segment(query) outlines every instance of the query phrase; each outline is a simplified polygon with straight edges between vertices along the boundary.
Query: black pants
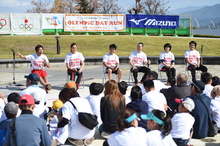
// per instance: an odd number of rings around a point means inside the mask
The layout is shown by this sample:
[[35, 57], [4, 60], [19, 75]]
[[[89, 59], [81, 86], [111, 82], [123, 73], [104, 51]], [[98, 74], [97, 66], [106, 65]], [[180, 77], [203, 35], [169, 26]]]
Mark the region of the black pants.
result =
[[[76, 80], [77, 89], [78, 88], [79, 88], [81, 80], [83, 76], [83, 72], [79, 73], [68, 69], [67, 71], [69, 76], [70, 74], [70, 80], [75, 81], [75, 77], [78, 76]], [[79, 70], [78, 68], [77, 71]]]
[[133, 76], [136, 84], [137, 82], [138, 84], [137, 75], [138, 77], [138, 72], [143, 72], [144, 74], [144, 75], [141, 80], [142, 81], [144, 81], [146, 78], [148, 74], [151, 70], [147, 67], [143, 66], [139, 67], [137, 67], [137, 69], [132, 70], [134, 68], [131, 68], [131, 73], [132, 72], [133, 72]]
[[162, 71], [166, 72], [167, 78], [173, 77], [174, 78], [175, 78], [176, 72], [175, 68], [168, 68], [164, 66], [163, 66], [161, 70]]
[[207, 67], [200, 64], [200, 65], [201, 66], [197, 67], [193, 65], [189, 65], [188, 68], [188, 70], [192, 71], [191, 72], [192, 77], [192, 81], [196, 80], [195, 75], [195, 70], [201, 70], [203, 72], [207, 72]]

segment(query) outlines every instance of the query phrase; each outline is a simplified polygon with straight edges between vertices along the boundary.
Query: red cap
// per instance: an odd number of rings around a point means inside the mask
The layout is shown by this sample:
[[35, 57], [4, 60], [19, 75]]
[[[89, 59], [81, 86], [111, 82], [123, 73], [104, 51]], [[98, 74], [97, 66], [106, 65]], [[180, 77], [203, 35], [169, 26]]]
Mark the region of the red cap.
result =
[[182, 103], [181, 99], [175, 98], [175, 101], [178, 103]]
[[19, 99], [19, 106], [24, 105], [34, 105], [35, 103], [34, 99], [31, 95], [26, 94], [22, 95]]

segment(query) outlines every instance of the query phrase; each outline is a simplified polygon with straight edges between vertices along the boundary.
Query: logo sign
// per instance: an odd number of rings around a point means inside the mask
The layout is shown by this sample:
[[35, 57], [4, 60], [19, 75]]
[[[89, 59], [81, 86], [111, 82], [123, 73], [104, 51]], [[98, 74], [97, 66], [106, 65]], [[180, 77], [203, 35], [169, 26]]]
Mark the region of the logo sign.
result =
[[125, 31], [125, 15], [116, 15], [118, 14], [113, 15], [109, 14], [110, 15], [90, 14], [86, 15], [76, 14], [66, 14], [65, 17], [65, 31], [81, 31], [100, 32], [114, 32]]
[[7, 23], [7, 21], [6, 20], [2, 18], [1, 20], [0, 18], [0, 29], [2, 29]]
[[64, 14], [42, 14], [42, 21], [43, 19], [42, 24], [42, 29], [63, 29], [63, 24]]
[[179, 20], [179, 16], [175, 16], [159, 15], [128, 15], [127, 13], [126, 18], [126, 27], [137, 28], [161, 28], [174, 29], [178, 29]]
[[62, 23], [59, 21], [57, 16], [53, 16], [52, 18], [46, 17], [48, 18], [45, 18], [49, 24], [50, 25], [59, 26], [57, 25]]
[[21, 24], [19, 25], [20, 29], [22, 29], [24, 31], [29, 31], [33, 28], [33, 24], [28, 24], [28, 19], [25, 19], [24, 23], [25, 21], [25, 24]]

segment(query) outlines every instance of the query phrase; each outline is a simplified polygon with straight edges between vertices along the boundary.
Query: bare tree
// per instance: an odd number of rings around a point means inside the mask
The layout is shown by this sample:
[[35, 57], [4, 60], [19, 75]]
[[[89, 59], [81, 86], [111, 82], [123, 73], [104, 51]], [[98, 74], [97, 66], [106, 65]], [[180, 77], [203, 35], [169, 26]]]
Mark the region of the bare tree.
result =
[[170, 1], [164, 2], [164, 0], [144, 0], [143, 5], [144, 3], [145, 9], [144, 8], [145, 14], [150, 15], [165, 15], [168, 10], [170, 7], [171, 6], [166, 7], [166, 6], [169, 2]]
[[34, 5], [34, 7], [27, 9], [27, 13], [49, 13], [50, 12], [50, 8], [48, 8], [49, 4], [47, 1], [48, 0], [42, 1], [44, 0], [35, 0], [37, 1], [34, 0], [30, 2], [32, 3], [30, 4]]
[[76, 13], [77, 9], [76, 11], [75, 2], [77, 0], [67, 0], [67, 8], [70, 10], [68, 10], [70, 14], [75, 13]]
[[99, 1], [97, 0], [76, 0], [77, 6], [76, 4], [76, 8], [78, 12], [79, 13], [83, 14], [90, 13], [97, 13], [100, 6]]
[[135, 6], [132, 6], [128, 11], [131, 15], [134, 11], [134, 14], [138, 14], [143, 12], [144, 8], [143, 3], [142, 5], [141, 0], [135, 0], [136, 2]]
[[100, 13], [103, 14], [116, 14], [121, 13], [121, 8], [123, 7], [118, 6], [117, 1], [119, 0], [100, 0]]
[[67, 6], [68, 6], [68, 4], [67, 0], [55, 0], [52, 8], [51, 9], [50, 13], [69, 13], [69, 10]]

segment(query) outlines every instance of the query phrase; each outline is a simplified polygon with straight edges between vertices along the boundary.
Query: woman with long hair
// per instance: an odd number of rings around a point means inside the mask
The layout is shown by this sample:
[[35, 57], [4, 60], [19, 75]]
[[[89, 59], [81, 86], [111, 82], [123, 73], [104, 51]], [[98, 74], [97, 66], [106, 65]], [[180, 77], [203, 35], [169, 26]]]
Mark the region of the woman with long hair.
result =
[[110, 136], [103, 144], [103, 146], [129, 146], [127, 145], [134, 146], [146, 146], [146, 132], [144, 128], [138, 127], [138, 114], [133, 110], [128, 108], [123, 111], [122, 112], [119, 116], [117, 120], [117, 131]]
[[151, 130], [151, 131], [146, 134], [147, 145], [152, 146], [150, 145], [157, 146], [176, 146], [176, 144], [173, 140], [170, 134], [172, 127], [171, 118], [164, 113], [163, 111], [157, 110], [153, 110], [147, 115], [141, 115], [141, 118], [145, 120], [149, 120], [147, 122], [147, 128]]
[[125, 99], [123, 95], [120, 92], [118, 88], [117, 82], [114, 80], [109, 80], [105, 83], [104, 88], [105, 86], [104, 96], [101, 100], [101, 117], [103, 124], [99, 126], [99, 131], [102, 137], [107, 138], [113, 133], [117, 130], [116, 123], [117, 119], [121, 112], [122, 111], [125, 109]]

